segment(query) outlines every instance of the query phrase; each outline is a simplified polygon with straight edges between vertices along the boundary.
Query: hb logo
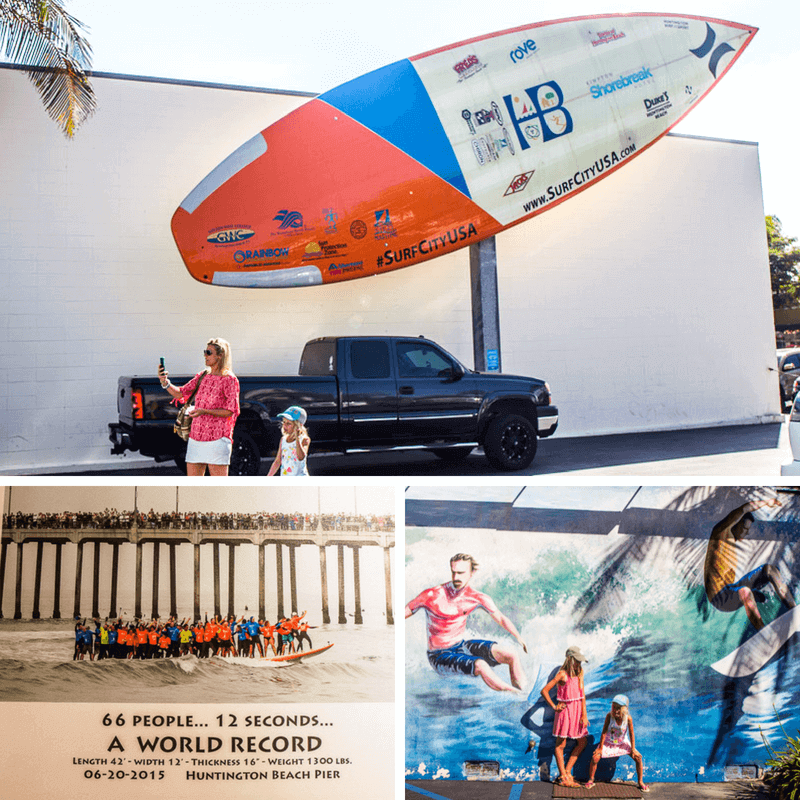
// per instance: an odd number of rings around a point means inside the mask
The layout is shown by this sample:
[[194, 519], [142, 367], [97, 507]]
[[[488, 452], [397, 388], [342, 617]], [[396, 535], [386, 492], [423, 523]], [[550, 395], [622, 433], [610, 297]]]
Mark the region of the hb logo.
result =
[[717, 78], [717, 68], [720, 60], [725, 54], [735, 51], [733, 47], [726, 43], [722, 43], [713, 50], [716, 40], [716, 32], [706, 22], [707, 34], [704, 43], [697, 48], [689, 51], [699, 59], [703, 59], [711, 52], [708, 66], [713, 76]]
[[521, 126], [536, 119], [540, 124], [543, 142], [546, 142], [571, 133], [573, 129], [573, 121], [571, 115], [563, 105], [564, 97], [559, 85], [554, 80], [525, 90], [526, 97], [522, 98], [510, 95], [503, 96], [522, 149], [524, 150], [530, 147]]

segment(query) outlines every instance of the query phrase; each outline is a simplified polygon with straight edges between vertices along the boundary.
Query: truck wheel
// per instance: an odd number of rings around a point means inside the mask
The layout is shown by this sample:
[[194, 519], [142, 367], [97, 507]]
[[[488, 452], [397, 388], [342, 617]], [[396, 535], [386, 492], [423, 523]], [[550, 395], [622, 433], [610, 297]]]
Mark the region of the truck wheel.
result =
[[229, 471], [229, 475], [250, 476], [258, 475], [261, 465], [261, 458], [258, 446], [251, 436], [244, 432], [234, 434], [231, 459]]
[[536, 429], [529, 419], [521, 415], [512, 413], [497, 417], [489, 425], [484, 441], [484, 453], [492, 466], [503, 471], [509, 471], [523, 469], [530, 465], [536, 455], [537, 445], [537, 438]]
[[185, 453], [180, 456], [175, 456], [173, 460], [177, 468], [185, 475], [187, 474], [187, 469], [185, 457]]
[[474, 448], [472, 447], [455, 447], [451, 448], [432, 448], [431, 451], [435, 456], [444, 461], [453, 462], [462, 460], [468, 457]]

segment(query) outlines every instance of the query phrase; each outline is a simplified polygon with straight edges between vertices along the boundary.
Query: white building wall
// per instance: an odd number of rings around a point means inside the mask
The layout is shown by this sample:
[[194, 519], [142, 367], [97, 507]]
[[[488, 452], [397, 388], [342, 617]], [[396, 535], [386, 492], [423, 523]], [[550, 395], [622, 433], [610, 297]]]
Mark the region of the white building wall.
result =
[[[305, 97], [95, 76], [99, 110], [69, 142], [47, 117], [23, 72], [0, 68], [0, 327], [6, 350], [0, 364], [0, 472], [18, 472], [122, 460], [109, 455], [106, 424], [116, 419], [116, 381], [120, 374], [154, 374], [160, 355], [174, 373], [202, 368], [201, 350], [210, 336], [231, 340], [237, 373], [295, 373], [303, 342], [318, 335], [425, 333], [469, 365], [473, 364], [468, 250], [377, 277], [330, 286], [266, 291], [212, 287], [195, 282], [184, 268], [168, 227], [174, 208], [206, 174], [241, 143], [304, 101]], [[503, 370], [548, 379], [561, 414], [559, 436], [774, 420], [778, 406], [771, 304], [757, 146], [669, 136], [628, 165], [579, 196], [497, 237]]]

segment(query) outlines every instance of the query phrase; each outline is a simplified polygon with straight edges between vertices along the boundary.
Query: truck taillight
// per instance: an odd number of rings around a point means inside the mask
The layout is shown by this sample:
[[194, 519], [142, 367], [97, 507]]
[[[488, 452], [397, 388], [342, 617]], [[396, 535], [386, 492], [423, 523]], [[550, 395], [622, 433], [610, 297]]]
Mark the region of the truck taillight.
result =
[[141, 389], [133, 389], [131, 392], [131, 397], [132, 415], [133, 419], [141, 420], [144, 419], [143, 398]]

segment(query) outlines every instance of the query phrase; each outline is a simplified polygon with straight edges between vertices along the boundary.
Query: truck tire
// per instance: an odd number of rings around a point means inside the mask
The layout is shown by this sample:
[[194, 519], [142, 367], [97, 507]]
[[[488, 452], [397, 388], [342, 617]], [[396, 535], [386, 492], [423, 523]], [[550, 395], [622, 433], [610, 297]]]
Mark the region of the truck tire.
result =
[[175, 465], [185, 476], [187, 473], [187, 469], [185, 457], [185, 453], [180, 456], [175, 456], [173, 459]]
[[470, 446], [463, 447], [443, 448], [432, 448], [431, 451], [435, 456], [444, 461], [453, 462], [459, 461], [467, 458], [473, 450], [474, 448]]
[[229, 475], [252, 476], [258, 475], [261, 467], [261, 458], [258, 446], [252, 437], [244, 432], [235, 432], [233, 439], [233, 446], [229, 471]]
[[491, 465], [497, 469], [505, 471], [519, 470], [528, 467], [534, 459], [537, 449], [537, 435], [535, 426], [527, 417], [513, 413], [508, 413], [497, 417], [489, 425], [484, 441], [484, 452]]

